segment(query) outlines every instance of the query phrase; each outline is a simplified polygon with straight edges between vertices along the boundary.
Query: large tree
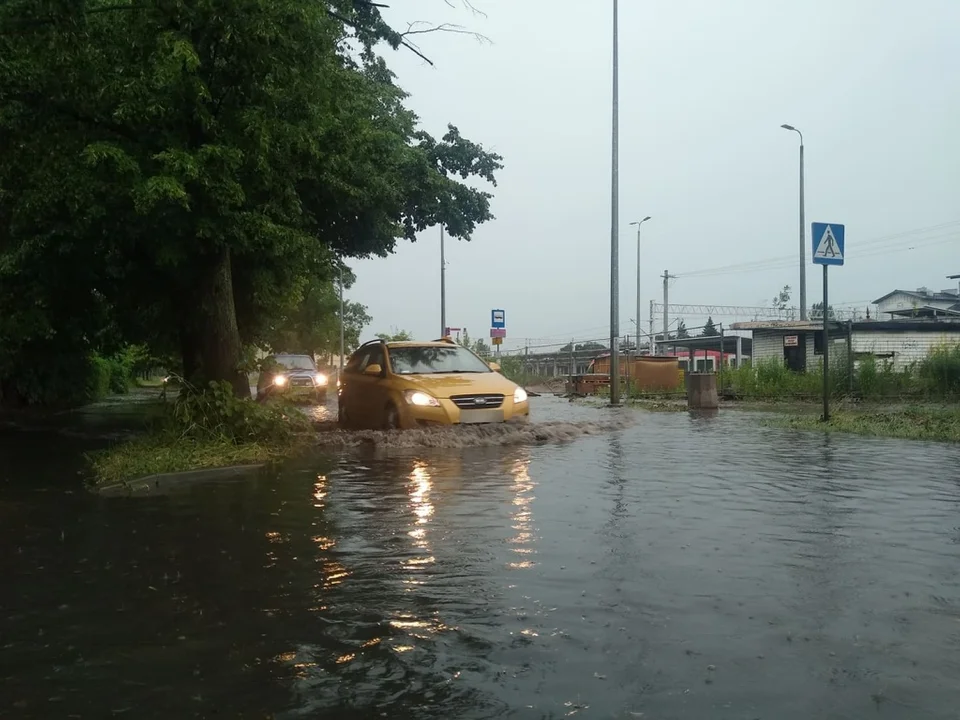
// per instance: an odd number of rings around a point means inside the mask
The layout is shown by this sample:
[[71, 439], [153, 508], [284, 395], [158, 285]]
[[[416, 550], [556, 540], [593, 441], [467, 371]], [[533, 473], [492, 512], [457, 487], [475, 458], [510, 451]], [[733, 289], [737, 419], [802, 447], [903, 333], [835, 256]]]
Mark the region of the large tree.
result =
[[58, 336], [63, 352], [86, 352], [96, 334], [111, 326], [125, 339], [148, 342], [156, 351], [174, 350], [182, 357], [185, 375], [195, 380], [229, 380], [241, 395], [249, 392], [239, 363], [243, 343], [267, 343], [281, 321], [331, 279], [342, 258], [384, 255], [425, 228], [441, 223], [452, 236], [469, 239], [476, 225], [491, 219], [490, 195], [460, 181], [476, 175], [494, 184], [501, 158], [462, 137], [453, 125], [439, 141], [423, 131], [375, 46], [381, 39], [396, 47], [405, 41], [382, 21], [376, 4], [362, 0], [52, 0], [7, 0], [0, 8], [0, 306], [2, 340], [19, 349]]

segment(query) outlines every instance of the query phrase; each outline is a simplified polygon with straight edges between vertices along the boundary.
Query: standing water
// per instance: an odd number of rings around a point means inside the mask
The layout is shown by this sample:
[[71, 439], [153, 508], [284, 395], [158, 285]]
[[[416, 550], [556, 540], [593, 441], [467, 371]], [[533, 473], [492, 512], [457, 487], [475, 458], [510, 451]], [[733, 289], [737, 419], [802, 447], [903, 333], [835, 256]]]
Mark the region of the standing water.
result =
[[960, 684], [960, 452], [956, 447], [761, 428], [751, 416], [733, 412], [710, 418], [585, 408], [540, 397], [533, 415], [556, 423], [503, 436], [447, 433], [432, 445], [373, 433], [356, 442], [332, 441], [314, 458], [232, 480], [173, 486], [145, 497], [95, 497], [63, 481], [76, 470], [67, 463], [47, 467], [50, 445], [28, 470], [9, 471], [0, 493], [0, 716], [15, 718], [651, 718], [956, 718]]

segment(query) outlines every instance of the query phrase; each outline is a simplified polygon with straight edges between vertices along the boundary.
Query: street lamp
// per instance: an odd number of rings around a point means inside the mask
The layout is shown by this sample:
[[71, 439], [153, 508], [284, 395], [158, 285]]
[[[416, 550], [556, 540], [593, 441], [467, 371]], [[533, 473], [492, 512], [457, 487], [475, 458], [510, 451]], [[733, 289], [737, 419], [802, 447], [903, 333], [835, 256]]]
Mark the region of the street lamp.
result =
[[799, 223], [800, 227], [799, 238], [800, 282], [800, 320], [807, 320], [806, 303], [806, 272], [805, 257], [806, 253], [805, 232], [804, 182], [804, 146], [802, 133], [796, 128], [788, 124], [782, 124], [780, 128], [797, 133], [800, 137], [799, 158]]
[[440, 230], [440, 294], [441, 338], [447, 336], [446, 315], [446, 297], [445, 256], [444, 227], [441, 223]]
[[630, 225], [637, 227], [637, 268], [636, 291], [636, 354], [639, 355], [640, 341], [640, 335], [641, 301], [640, 280], [641, 282], [640, 226], [645, 222], [651, 219], [651, 216], [645, 216], [642, 220], [631, 222]]

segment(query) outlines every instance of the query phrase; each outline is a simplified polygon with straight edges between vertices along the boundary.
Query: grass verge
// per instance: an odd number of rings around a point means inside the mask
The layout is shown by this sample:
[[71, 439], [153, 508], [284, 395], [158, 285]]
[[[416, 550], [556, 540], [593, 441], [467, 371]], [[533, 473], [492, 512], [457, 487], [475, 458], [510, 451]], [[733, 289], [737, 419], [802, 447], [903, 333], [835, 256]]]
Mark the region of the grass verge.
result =
[[290, 457], [314, 445], [315, 437], [311, 434], [295, 435], [281, 441], [237, 443], [226, 438], [185, 438], [174, 432], [158, 432], [120, 442], [113, 447], [87, 454], [87, 458], [93, 475], [92, 482], [98, 486], [120, 483], [151, 475], [252, 464], [258, 464]]
[[845, 410], [832, 413], [830, 421], [823, 423], [816, 414], [764, 418], [762, 425], [798, 429], [842, 432], [867, 436], [960, 443], [960, 408], [954, 407], [911, 406], [907, 407], [870, 410]]
[[144, 435], [123, 441], [107, 449], [88, 454], [93, 484], [101, 485], [118, 483], [150, 475], [266, 462], [297, 454], [315, 441], [311, 420], [297, 409], [282, 402], [261, 404], [247, 397], [236, 397], [229, 383], [211, 383], [204, 389], [184, 385], [176, 399], [164, 406], [162, 414], [153, 428]]

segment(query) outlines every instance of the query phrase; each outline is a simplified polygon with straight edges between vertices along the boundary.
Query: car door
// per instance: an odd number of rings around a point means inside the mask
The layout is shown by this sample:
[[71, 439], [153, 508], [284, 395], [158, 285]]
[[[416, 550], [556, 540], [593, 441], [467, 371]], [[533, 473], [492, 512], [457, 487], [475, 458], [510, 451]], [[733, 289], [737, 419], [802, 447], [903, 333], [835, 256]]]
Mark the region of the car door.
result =
[[362, 348], [351, 356], [347, 362], [340, 379], [339, 398], [339, 403], [344, 415], [349, 419], [350, 424], [360, 425], [362, 412], [362, 391], [360, 379], [361, 375], [359, 368], [367, 363], [369, 356], [370, 348]]
[[385, 394], [385, 386], [381, 376], [377, 376], [365, 374], [366, 368], [372, 365], [378, 365], [383, 369], [385, 361], [384, 353], [381, 345], [377, 344], [370, 347], [367, 353], [358, 366], [356, 375], [350, 379], [355, 384], [354, 399], [351, 410], [357, 406], [357, 412], [353, 416], [357, 422], [368, 428], [380, 428], [383, 424], [383, 412], [386, 403]]

